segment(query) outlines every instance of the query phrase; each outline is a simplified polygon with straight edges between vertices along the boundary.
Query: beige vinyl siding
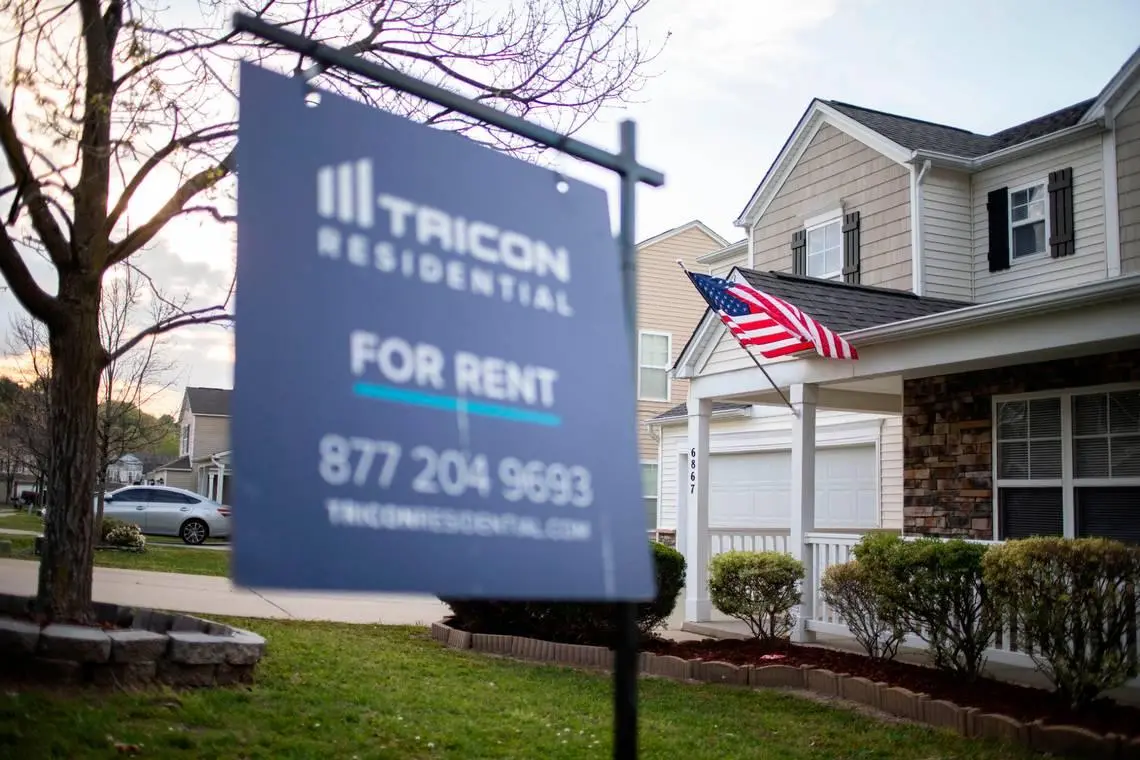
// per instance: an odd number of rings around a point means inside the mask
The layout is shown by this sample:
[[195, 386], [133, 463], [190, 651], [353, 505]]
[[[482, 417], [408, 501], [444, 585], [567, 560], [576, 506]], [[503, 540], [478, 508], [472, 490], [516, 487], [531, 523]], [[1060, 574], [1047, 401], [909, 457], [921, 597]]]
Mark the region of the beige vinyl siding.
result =
[[[690, 228], [638, 250], [638, 330], [669, 334], [670, 338], [670, 365], [674, 362], [705, 311], [705, 302], [675, 262], [680, 259], [691, 269], [702, 269], [696, 262], [697, 257], [721, 248], [723, 243], [710, 237], [698, 228]], [[673, 380], [670, 384], [670, 399], [662, 402], [637, 400], [639, 454], [642, 460], [657, 461], [658, 445], [645, 426], [644, 422], [687, 400], [688, 384], [687, 380]]]
[[902, 420], [900, 416], [891, 416], [884, 419], [880, 441], [880, 505], [881, 527], [885, 529], [903, 530], [903, 437]]
[[204, 457], [230, 449], [229, 426], [230, 419], [226, 417], [218, 417], [195, 415], [193, 434], [194, 438], [193, 449], [194, 458]]
[[1121, 268], [1123, 273], [1140, 273], [1140, 93], [1115, 117], [1115, 131], [1120, 224]]
[[973, 264], [970, 178], [968, 174], [947, 169], [933, 168], [927, 172], [922, 185], [922, 255], [924, 274], [924, 296], [970, 301], [973, 297]]
[[909, 170], [829, 124], [824, 124], [815, 135], [753, 230], [755, 269], [791, 272], [792, 264], [790, 243], [793, 231], [803, 228], [805, 219], [834, 210], [842, 204], [846, 212], [858, 210], [861, 216], [861, 284], [911, 290]]
[[172, 487], [196, 491], [196, 480], [193, 472], [183, 471], [162, 471], [161, 474], [164, 479], [164, 485]]
[[[883, 421], [880, 445], [880, 511], [883, 528], [902, 529], [902, 452], [901, 419], [854, 413], [822, 410], [817, 413], [818, 441], [825, 446], [833, 434], [840, 435], [838, 426], [858, 425], [868, 443], [873, 436], [875, 428]], [[790, 449], [791, 416], [777, 407], [754, 407], [756, 416], [749, 418], [743, 417], [713, 418], [710, 422], [710, 450], [714, 453], [733, 451], [777, 451]], [[689, 449], [687, 421], [680, 420], [661, 426], [660, 494], [659, 501], [660, 529], [677, 529], [678, 483], [680, 460]]]
[[[973, 181], [974, 293], [976, 302], [986, 302], [1024, 295], [1062, 289], [1102, 279], [1106, 276], [1103, 189], [1103, 156], [1102, 139], [1097, 135], [979, 172]], [[1003, 187], [1015, 188], [1036, 180], [1047, 182], [1049, 171], [1072, 167], [1073, 180], [1075, 255], [1054, 259], [1048, 253], [1012, 263], [1010, 269], [991, 273], [988, 266], [988, 218], [986, 206], [988, 192]]]

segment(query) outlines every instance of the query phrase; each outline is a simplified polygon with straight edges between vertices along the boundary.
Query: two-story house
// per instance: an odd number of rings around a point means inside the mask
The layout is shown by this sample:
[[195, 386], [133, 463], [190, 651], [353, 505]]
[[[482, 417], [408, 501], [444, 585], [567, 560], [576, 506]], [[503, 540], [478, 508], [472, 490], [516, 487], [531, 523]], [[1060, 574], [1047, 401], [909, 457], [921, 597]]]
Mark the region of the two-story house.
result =
[[174, 487], [185, 488], [219, 501], [232, 491], [232, 472], [230, 468], [230, 389], [187, 387], [177, 420], [180, 430], [180, 457], [159, 467], [148, 475], [148, 480]]
[[[649, 421], [683, 401], [688, 391], [687, 381], [670, 376], [670, 371], [682, 346], [706, 306], [702, 298], [692, 287], [676, 262], [681, 261], [687, 268], [706, 272], [707, 268], [699, 263], [701, 255], [726, 247], [727, 241], [697, 219], [646, 239], [637, 245], [638, 287], [637, 298], [638, 346], [637, 390], [638, 440], [647, 528], [656, 535], [661, 527], [659, 444], [656, 428], [649, 425]], [[671, 540], [672, 526], [667, 525], [661, 539]]]
[[806, 561], [809, 587], [819, 569], [844, 558], [855, 539], [842, 533], [880, 526], [914, 534], [956, 535], [998, 540], [1032, 535], [1103, 536], [1140, 541], [1140, 180], [1140, 49], [1100, 92], [1089, 99], [989, 136], [834, 101], [813, 100], [736, 221], [747, 235], [746, 245], [706, 256], [715, 272], [788, 301], [846, 338], [860, 353], [856, 361], [822, 358], [811, 351], [755, 364], [713, 313], [706, 312], [674, 365], [675, 376], [690, 382], [686, 409], [653, 421], [661, 432], [663, 523], [676, 525], [688, 563], [686, 618], [708, 620], [707, 566], [710, 555], [730, 546], [784, 548]]

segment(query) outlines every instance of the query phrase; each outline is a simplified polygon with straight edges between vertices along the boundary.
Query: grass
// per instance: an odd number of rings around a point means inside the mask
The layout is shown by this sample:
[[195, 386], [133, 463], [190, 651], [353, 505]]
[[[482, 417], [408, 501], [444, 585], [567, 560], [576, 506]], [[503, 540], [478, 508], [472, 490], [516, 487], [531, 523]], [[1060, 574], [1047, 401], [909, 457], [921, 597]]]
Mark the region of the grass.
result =
[[43, 520], [35, 514], [30, 515], [25, 512], [15, 513], [6, 511], [0, 512], [0, 529], [22, 530], [42, 532], [43, 528]]
[[[154, 545], [148, 540], [147, 552], [142, 553], [102, 550], [95, 552], [95, 566], [175, 573], [216, 576], [229, 576], [229, 552], [183, 548], [165, 548]], [[34, 536], [0, 535], [0, 540], [11, 540], [13, 551], [9, 558], [38, 560], [34, 553]]]
[[[0, 758], [110, 758], [120, 756], [114, 744], [137, 745], [140, 756], [165, 758], [342, 759], [506, 758], [556, 760], [611, 756], [611, 682], [603, 675], [513, 662], [442, 649], [421, 629], [319, 623], [232, 620], [267, 637], [270, 646], [254, 687], [174, 693], [62, 694], [15, 693], [9, 686], [0, 691]], [[825, 760], [1017, 760], [1032, 754], [923, 727], [881, 722], [853, 712], [779, 693], [677, 683], [653, 679], [640, 682], [641, 760]]]

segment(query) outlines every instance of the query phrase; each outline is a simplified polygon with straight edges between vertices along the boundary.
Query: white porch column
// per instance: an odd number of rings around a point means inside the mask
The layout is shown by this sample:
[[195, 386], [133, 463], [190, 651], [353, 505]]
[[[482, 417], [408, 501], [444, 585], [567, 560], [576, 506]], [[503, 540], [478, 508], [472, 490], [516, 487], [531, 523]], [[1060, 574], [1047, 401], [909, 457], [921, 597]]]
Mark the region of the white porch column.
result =
[[805, 628], [804, 623], [813, 613], [812, 594], [816, 581], [812, 572], [812, 555], [806, 543], [806, 534], [814, 529], [815, 517], [815, 475], [817, 386], [813, 384], [799, 384], [791, 386], [791, 402], [796, 411], [792, 426], [790, 500], [791, 507], [789, 548], [793, 556], [804, 563], [805, 573], [802, 589], [802, 599], [796, 624], [792, 632], [792, 640], [805, 643], [814, 639], [814, 634]]
[[218, 467], [217, 484], [215, 501], [219, 503], [223, 503], [223, 490], [225, 471], [225, 464], [219, 463]]
[[708, 589], [708, 566], [710, 558], [708, 462], [710, 437], [709, 424], [713, 402], [708, 398], [698, 398], [691, 391], [688, 401], [688, 466], [686, 479], [677, 485], [684, 493], [685, 514], [679, 520], [684, 522], [683, 539], [683, 551], [686, 561], [686, 577], [685, 620], [689, 622], [709, 621], [711, 617], [711, 606]]

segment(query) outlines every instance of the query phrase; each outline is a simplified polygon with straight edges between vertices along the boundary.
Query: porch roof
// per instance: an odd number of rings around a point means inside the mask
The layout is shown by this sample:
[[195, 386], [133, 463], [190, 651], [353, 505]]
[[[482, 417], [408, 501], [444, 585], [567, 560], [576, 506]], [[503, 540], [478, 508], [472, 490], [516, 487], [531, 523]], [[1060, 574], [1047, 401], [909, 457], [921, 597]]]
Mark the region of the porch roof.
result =
[[155, 471], [168, 471], [172, 470], [183, 471], [189, 471], [192, 469], [189, 456], [184, 456], [165, 464], [160, 465], [155, 468]]
[[[753, 287], [791, 303], [832, 330], [845, 333], [965, 308], [974, 305], [969, 302], [918, 296], [911, 292], [872, 286], [849, 284], [837, 281], [771, 271], [763, 272], [734, 266], [727, 279], [743, 280]], [[719, 337], [720, 331], [713, 328], [721, 324], [719, 319], [709, 308], [682, 349], [672, 369], [676, 371], [701, 353], [705, 341]]]
[[211, 465], [218, 461], [225, 466], [229, 466], [231, 462], [231, 451], [227, 450], [207, 455], [196, 457], [193, 461], [195, 465]]
[[[801, 384], [819, 385], [819, 407], [857, 411], [900, 413], [903, 379], [1022, 364], [1042, 360], [1089, 355], [1140, 346], [1140, 273], [1106, 279], [1070, 288], [975, 305], [845, 332], [843, 336], [860, 351], [857, 361], [828, 360], [811, 353], [765, 364], [773, 384], [782, 389]], [[677, 376], [691, 378], [690, 396], [738, 403], [773, 404], [783, 403], [766, 377], [753, 366], [705, 374], [691, 360]], [[720, 338], [720, 329], [705, 340]]]

